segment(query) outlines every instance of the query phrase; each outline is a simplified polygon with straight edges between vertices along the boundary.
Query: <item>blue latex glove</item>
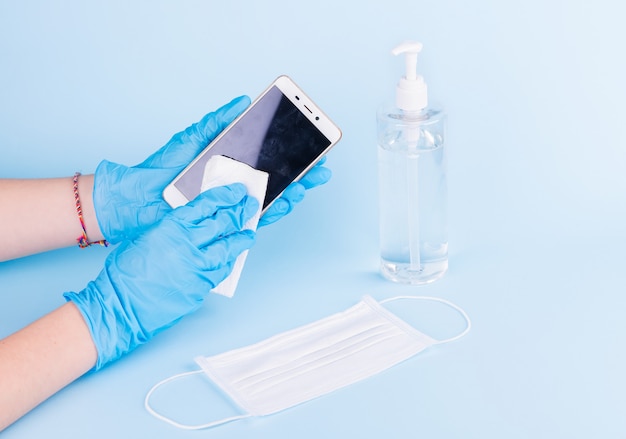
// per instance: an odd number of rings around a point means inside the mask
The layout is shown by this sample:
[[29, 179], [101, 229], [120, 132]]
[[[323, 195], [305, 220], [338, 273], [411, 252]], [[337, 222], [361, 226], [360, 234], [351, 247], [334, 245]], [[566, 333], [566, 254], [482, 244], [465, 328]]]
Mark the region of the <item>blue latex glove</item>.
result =
[[176, 323], [179, 319], [200, 307], [210, 290], [228, 276], [238, 255], [253, 245], [256, 234], [249, 230], [242, 230], [242, 226], [260, 209], [258, 201], [246, 195], [245, 186], [239, 183], [208, 190], [186, 205], [174, 210], [137, 238], [125, 241], [110, 253], [99, 276], [79, 293], [71, 292], [65, 293], [66, 299], [76, 304], [89, 328], [98, 353], [96, 370], [145, 342], [162, 330]]
[[137, 236], [147, 227], [156, 222], [173, 209], [162, 199], [162, 191], [221, 131], [246, 109], [250, 102], [248, 96], [240, 96], [214, 112], [206, 115], [197, 123], [174, 135], [169, 142], [139, 165], [130, 167], [106, 161], [101, 162], [95, 172], [93, 198], [98, 223], [104, 236], [109, 242], [114, 243]]
[[[137, 236], [145, 229], [160, 219], [173, 209], [162, 199], [162, 191], [206, 146], [250, 104], [250, 99], [246, 96], [241, 96], [204, 117], [197, 123], [174, 135], [169, 142], [139, 165], [130, 167], [103, 160], [95, 171], [93, 198], [98, 223], [104, 237], [112, 244]], [[261, 226], [273, 223], [291, 211], [296, 203], [302, 200], [305, 190], [324, 183], [330, 178], [330, 170], [321, 166], [317, 166], [297, 183], [293, 183], [265, 213], [259, 224]]]
[[328, 182], [332, 175], [331, 170], [324, 166], [327, 157], [323, 157], [315, 166], [298, 181], [290, 184], [283, 192], [279, 198], [274, 201], [268, 210], [264, 213], [259, 222], [258, 227], [266, 226], [275, 222], [292, 211], [295, 205], [303, 200], [306, 190], [319, 186]]

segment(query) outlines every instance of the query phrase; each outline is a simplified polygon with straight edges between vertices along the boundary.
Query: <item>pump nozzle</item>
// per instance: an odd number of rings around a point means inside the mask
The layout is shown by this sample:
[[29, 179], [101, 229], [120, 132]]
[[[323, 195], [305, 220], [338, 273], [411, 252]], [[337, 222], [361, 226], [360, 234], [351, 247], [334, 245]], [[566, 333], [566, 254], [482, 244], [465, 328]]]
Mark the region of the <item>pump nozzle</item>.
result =
[[401, 54], [405, 54], [405, 74], [398, 83], [396, 91], [396, 103], [399, 108], [406, 111], [420, 111], [428, 105], [427, 92], [427, 87], [422, 76], [417, 75], [417, 56], [423, 47], [422, 43], [409, 41], [401, 44], [392, 50], [392, 54], [396, 56]]
[[406, 42], [401, 44], [392, 50], [392, 54], [396, 56], [400, 54], [406, 54], [405, 62], [406, 68], [405, 78], [409, 80], [413, 80], [417, 79], [417, 57], [418, 53], [422, 50], [424, 44], [417, 42]]

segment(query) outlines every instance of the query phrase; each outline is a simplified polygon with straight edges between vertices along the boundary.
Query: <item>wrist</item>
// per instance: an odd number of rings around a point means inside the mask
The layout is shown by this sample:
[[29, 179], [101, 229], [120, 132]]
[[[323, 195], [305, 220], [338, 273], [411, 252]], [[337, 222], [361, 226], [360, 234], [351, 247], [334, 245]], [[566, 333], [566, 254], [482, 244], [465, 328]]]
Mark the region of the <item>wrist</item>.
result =
[[80, 173], [76, 173], [73, 179], [76, 210], [83, 234], [78, 238], [79, 246], [84, 248], [93, 244], [108, 245], [100, 228], [95, 210], [93, 199], [94, 174], [82, 176]]
[[72, 302], [81, 314], [88, 328], [97, 352], [97, 358], [93, 370], [99, 370], [107, 364], [114, 361], [137, 346], [134, 335], [130, 334], [124, 319], [120, 317], [124, 315], [124, 308], [111, 284], [107, 280], [104, 270], [96, 280], [91, 282], [81, 292], [67, 292], [63, 295], [68, 302]]
[[129, 239], [135, 238], [160, 219], [171, 209], [162, 197], [163, 188], [174, 178], [176, 171], [171, 169], [161, 169], [130, 167], [104, 160], [97, 167], [91, 182], [93, 189], [92, 201], [96, 220], [102, 235], [110, 244], [116, 244]]

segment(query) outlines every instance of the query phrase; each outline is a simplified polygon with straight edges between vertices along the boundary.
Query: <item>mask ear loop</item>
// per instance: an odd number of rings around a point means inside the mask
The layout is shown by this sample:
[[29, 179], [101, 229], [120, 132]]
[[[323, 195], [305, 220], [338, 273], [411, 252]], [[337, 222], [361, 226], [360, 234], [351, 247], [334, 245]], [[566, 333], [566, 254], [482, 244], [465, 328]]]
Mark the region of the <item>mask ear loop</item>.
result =
[[181, 429], [192, 430], [196, 430], [208, 428], [220, 425], [237, 420], [253, 416], [249, 413], [230, 417], [204, 424], [196, 425], [192, 425], [182, 424], [155, 411], [150, 404], [149, 401], [153, 393], [156, 389], [169, 382], [191, 375], [203, 373], [203, 370], [194, 370], [196, 371], [186, 372], [174, 375], [159, 382], [152, 387], [145, 397], [144, 404], [145, 409], [153, 416], [163, 421]]
[[445, 299], [429, 296], [411, 296], [405, 295], [403, 296], [397, 296], [386, 299], [379, 302], [381, 305], [390, 302], [397, 300], [405, 299], [410, 300], [425, 300], [439, 302], [444, 304], [452, 308], [458, 312], [462, 315], [466, 322], [466, 328], [459, 334], [455, 336], [442, 340], [437, 340], [435, 344], [442, 344], [447, 343], [458, 340], [466, 335], [470, 331], [471, 327], [471, 321], [468, 315], [462, 308], [455, 304]]

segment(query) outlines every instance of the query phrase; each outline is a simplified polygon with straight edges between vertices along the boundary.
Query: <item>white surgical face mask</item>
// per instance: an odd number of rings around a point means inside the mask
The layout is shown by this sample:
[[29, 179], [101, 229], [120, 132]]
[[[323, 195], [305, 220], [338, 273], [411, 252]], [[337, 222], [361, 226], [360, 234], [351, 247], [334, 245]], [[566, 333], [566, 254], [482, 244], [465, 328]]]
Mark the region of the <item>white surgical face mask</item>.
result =
[[[429, 346], [452, 341], [462, 337], [470, 330], [470, 319], [462, 309], [443, 299], [418, 296], [400, 296], [378, 302], [366, 295], [362, 301], [347, 310], [298, 328], [277, 335], [253, 345], [209, 357], [197, 357], [195, 360], [203, 370], [176, 375], [158, 383], [148, 393], [145, 400], [145, 408], [153, 415], [180, 428], [191, 429], [201, 429], [248, 417], [270, 415], [326, 394], [379, 373], [415, 355]], [[199, 425], [184, 425], [155, 412], [149, 403], [153, 391], [166, 382], [192, 374], [203, 372], [229, 396], [243, 410], [243, 414]], [[460, 335], [444, 340], [436, 340], [420, 332], [380, 305], [397, 299], [418, 299], [442, 302], [458, 311], [466, 319], [467, 327]]]

